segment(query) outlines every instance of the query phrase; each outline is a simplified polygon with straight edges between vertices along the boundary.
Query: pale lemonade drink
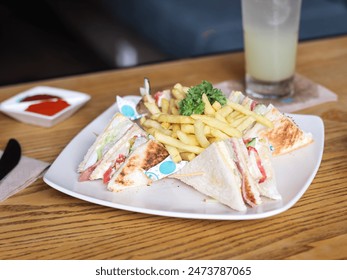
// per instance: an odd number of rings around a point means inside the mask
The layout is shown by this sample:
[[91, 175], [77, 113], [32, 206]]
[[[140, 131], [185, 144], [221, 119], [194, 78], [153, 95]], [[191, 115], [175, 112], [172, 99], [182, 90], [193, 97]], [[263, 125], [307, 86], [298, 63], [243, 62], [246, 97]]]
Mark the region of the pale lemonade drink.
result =
[[246, 67], [246, 93], [257, 98], [277, 98], [287, 96], [293, 94], [294, 90], [293, 79], [295, 71], [297, 44], [301, 4], [301, 0], [242, 0], [242, 13]]
[[258, 80], [269, 82], [277, 82], [288, 79], [294, 75], [295, 67], [297, 40], [297, 33], [279, 33], [274, 36], [274, 34], [266, 31], [267, 30], [254, 32], [250, 30], [244, 31], [244, 37], [246, 57], [246, 70], [249, 75]]

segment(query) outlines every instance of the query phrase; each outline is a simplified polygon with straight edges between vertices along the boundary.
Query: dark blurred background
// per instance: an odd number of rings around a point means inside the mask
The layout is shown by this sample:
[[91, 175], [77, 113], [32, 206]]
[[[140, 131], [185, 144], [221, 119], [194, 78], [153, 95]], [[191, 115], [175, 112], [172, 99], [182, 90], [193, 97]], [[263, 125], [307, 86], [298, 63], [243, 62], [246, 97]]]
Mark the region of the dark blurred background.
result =
[[[241, 10], [241, 0], [100, 0], [34, 0], [30, 1], [6, 0], [0, 2], [0, 86], [25, 82], [112, 69], [116, 69], [175, 59], [199, 56], [231, 51], [243, 50]], [[347, 0], [303, 0], [299, 37], [300, 41], [347, 34]]]

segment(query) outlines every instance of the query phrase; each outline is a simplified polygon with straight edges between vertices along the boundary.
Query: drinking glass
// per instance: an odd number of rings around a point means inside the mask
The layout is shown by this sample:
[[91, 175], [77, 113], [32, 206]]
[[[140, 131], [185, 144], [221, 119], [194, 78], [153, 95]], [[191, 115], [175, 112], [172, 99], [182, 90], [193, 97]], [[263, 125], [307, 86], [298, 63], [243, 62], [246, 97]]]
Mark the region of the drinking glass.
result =
[[245, 85], [246, 83], [246, 94], [255, 98], [266, 99], [270, 99], [286, 97], [292, 95], [294, 91], [293, 79], [295, 71], [299, 24], [301, 7], [301, 0], [242, 0], [242, 14], [244, 41], [246, 68]]

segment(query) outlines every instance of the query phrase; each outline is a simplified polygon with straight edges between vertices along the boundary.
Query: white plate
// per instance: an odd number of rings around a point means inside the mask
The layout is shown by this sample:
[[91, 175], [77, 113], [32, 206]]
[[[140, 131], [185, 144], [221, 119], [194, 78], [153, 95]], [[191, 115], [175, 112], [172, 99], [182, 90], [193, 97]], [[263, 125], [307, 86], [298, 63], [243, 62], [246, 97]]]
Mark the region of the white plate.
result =
[[78, 182], [77, 166], [82, 160], [86, 152], [95, 139], [95, 133], [100, 133], [114, 113], [118, 111], [116, 103], [86, 127], [68, 144], [52, 165], [43, 178], [46, 183], [56, 189], [71, 196], [94, 203], [110, 207], [149, 214], [176, 217], [201, 219], [242, 220], [265, 218], [278, 214], [292, 207], [306, 191], [318, 171], [322, 157], [324, 144], [324, 126], [322, 121], [319, 117], [310, 115], [290, 115], [303, 130], [312, 133], [315, 141], [310, 145], [294, 152], [274, 159], [274, 166], [277, 178], [278, 187], [283, 199], [280, 201], [264, 200], [263, 204], [254, 208], [250, 208], [245, 212], [238, 212], [216, 202], [205, 202], [205, 196], [199, 193], [192, 188], [174, 179], [166, 179], [155, 182], [151, 186], [138, 189], [132, 189], [116, 193], [109, 192], [100, 181], [86, 182]]
[[[20, 93], [12, 97], [5, 101], [0, 104], [0, 111], [19, 121], [35, 125], [46, 127], [50, 127], [66, 119], [72, 115], [90, 99], [90, 96], [84, 93], [52, 87], [44, 86], [38, 86]], [[32, 104], [42, 102], [42, 101], [19, 102], [24, 98], [30, 96], [39, 94], [48, 94], [60, 97], [71, 105], [52, 116], [48, 116], [32, 112], [24, 111], [28, 106]]]

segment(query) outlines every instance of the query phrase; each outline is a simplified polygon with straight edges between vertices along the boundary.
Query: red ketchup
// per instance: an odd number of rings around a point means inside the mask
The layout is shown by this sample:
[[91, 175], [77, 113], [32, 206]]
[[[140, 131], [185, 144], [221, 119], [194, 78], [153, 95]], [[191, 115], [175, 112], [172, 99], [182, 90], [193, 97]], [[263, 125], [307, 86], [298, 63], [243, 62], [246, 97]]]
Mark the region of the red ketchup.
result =
[[25, 110], [26, 111], [35, 113], [48, 116], [52, 116], [56, 114], [69, 106], [70, 106], [70, 104], [64, 100], [61, 99], [53, 100], [50, 97], [49, 100], [29, 105]]

